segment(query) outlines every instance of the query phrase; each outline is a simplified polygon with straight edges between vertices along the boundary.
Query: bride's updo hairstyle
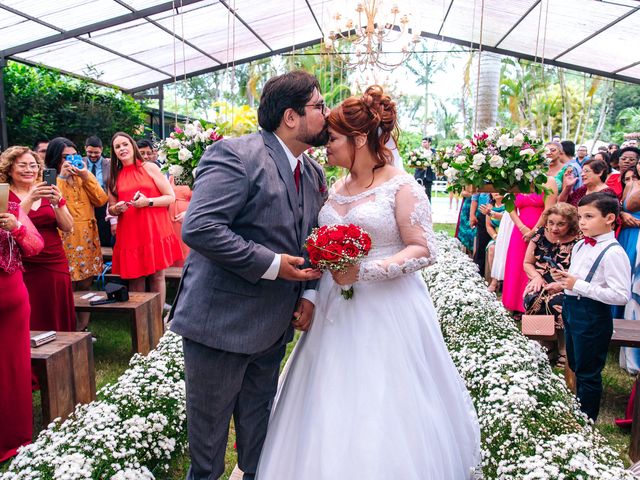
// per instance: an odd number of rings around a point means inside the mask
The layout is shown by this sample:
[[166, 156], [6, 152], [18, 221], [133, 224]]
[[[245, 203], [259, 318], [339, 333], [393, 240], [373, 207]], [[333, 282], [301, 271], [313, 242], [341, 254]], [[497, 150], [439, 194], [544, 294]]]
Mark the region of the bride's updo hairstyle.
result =
[[397, 114], [395, 104], [379, 85], [371, 85], [364, 93], [362, 97], [350, 97], [344, 101], [330, 112], [328, 119], [328, 123], [331, 128], [343, 135], [347, 136], [352, 152], [351, 168], [355, 159], [355, 142], [354, 137], [361, 135], [367, 135], [367, 146], [377, 160], [374, 170], [380, 168], [393, 161], [393, 154], [385, 145], [393, 135], [395, 139], [397, 131]]

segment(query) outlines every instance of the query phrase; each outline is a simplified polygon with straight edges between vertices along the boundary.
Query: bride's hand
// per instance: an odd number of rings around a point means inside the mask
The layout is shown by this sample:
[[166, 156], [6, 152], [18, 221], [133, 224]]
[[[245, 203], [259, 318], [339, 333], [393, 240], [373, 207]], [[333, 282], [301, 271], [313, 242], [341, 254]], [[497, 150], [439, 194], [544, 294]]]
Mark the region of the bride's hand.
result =
[[292, 324], [295, 329], [302, 331], [308, 331], [311, 326], [313, 318], [314, 304], [305, 298], [301, 298], [298, 302], [298, 304], [295, 311], [294, 311]]
[[341, 272], [337, 271], [331, 271], [331, 274], [334, 280], [337, 284], [342, 286], [347, 285], [352, 285], [358, 281], [358, 273], [359, 275], [360, 263], [349, 266], [346, 270]]

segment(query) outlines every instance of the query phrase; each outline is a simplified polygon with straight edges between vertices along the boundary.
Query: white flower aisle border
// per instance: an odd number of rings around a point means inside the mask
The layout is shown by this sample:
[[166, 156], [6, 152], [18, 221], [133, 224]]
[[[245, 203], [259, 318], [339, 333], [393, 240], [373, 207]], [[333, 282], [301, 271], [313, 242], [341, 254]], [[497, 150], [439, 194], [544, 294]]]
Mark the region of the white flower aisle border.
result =
[[186, 419], [184, 369], [181, 338], [168, 332], [162, 338], [157, 348], [145, 357], [134, 355], [129, 368], [115, 384], [104, 387], [98, 394], [99, 400], [86, 405], [79, 405], [71, 416], [61, 424], [55, 421], [42, 431], [34, 443], [22, 448], [11, 464], [9, 470], [2, 475], [2, 480], [74, 480], [79, 479], [154, 480], [153, 471], [166, 470], [174, 452], [186, 444]]
[[[437, 234], [440, 250], [438, 262], [423, 273], [440, 318], [442, 332], [453, 359], [468, 387], [479, 415], [482, 433], [483, 475], [485, 479], [549, 480], [590, 479], [630, 480], [636, 478], [624, 468], [621, 460], [578, 408], [576, 400], [566, 388], [562, 379], [552, 373], [545, 355], [540, 346], [521, 335], [494, 294], [488, 292], [481, 282], [475, 265], [460, 250], [458, 241], [443, 234]], [[184, 367], [181, 338], [168, 332], [155, 350], [146, 357], [135, 355], [129, 368], [116, 383], [101, 390], [98, 401], [77, 407], [73, 415], [63, 423], [53, 422], [42, 432], [34, 443], [22, 449], [2, 476], [1, 480], [74, 480], [78, 479], [149, 480], [156, 478], [152, 475], [168, 468], [172, 455], [186, 445], [186, 429]]]
[[439, 258], [436, 264], [424, 270], [423, 274], [439, 316], [442, 332], [451, 355], [471, 394], [480, 420], [482, 435], [483, 474], [485, 479], [551, 480], [570, 479], [612, 479], [620, 480], [637, 478], [624, 469], [621, 460], [578, 407], [576, 399], [567, 389], [563, 379], [553, 373], [546, 356], [539, 344], [529, 340], [520, 333], [496, 296], [486, 290], [475, 265], [461, 250], [459, 241], [439, 232]]

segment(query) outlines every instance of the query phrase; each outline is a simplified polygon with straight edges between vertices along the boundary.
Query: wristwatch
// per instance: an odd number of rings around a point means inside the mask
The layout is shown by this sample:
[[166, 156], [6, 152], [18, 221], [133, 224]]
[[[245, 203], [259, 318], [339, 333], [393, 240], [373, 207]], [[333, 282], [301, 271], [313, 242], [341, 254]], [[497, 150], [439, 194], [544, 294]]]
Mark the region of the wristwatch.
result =
[[149, 199], [148, 207], [153, 207], [154, 204], [153, 199]]

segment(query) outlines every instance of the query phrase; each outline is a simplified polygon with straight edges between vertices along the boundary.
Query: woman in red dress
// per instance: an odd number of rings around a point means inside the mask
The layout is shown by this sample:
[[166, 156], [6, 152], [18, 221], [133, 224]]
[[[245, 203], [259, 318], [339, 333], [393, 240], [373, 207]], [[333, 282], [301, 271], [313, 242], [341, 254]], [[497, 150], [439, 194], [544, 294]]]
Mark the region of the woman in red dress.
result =
[[73, 228], [73, 219], [57, 186], [48, 186], [42, 180], [43, 162], [25, 147], [10, 147], [3, 155], [6, 159], [6, 167], [0, 172], [5, 174], [10, 185], [10, 200], [20, 204], [22, 211], [27, 212], [30, 219], [44, 239], [44, 249], [37, 255], [23, 259], [24, 271], [24, 281], [29, 293], [31, 307], [30, 330], [76, 331], [76, 320], [73, 293], [67, 258], [57, 229], [67, 232]]
[[[44, 241], [17, 202], [8, 202], [8, 211], [0, 214], [0, 290], [2, 294], [0, 305], [0, 416], [2, 423], [0, 430], [0, 463], [16, 455], [18, 448], [31, 442], [32, 434], [32, 410], [29, 318], [30, 314], [29, 296], [23, 280], [21, 256], [35, 255], [43, 249]], [[0, 182], [5, 183], [8, 179], [0, 170]], [[0, 157], [0, 165], [4, 165], [5, 155]]]
[[166, 293], [164, 270], [182, 257], [181, 247], [173, 229], [169, 216], [168, 207], [173, 203], [175, 198], [169, 182], [155, 163], [143, 161], [135, 141], [127, 133], [117, 132], [111, 140], [111, 173], [108, 185], [109, 203], [108, 214], [118, 217], [115, 243], [112, 260], [112, 271], [125, 279], [129, 279], [130, 291], [145, 291], [146, 277], [150, 277], [150, 290], [160, 292], [162, 305], [164, 305]]

